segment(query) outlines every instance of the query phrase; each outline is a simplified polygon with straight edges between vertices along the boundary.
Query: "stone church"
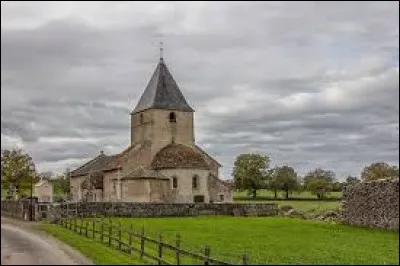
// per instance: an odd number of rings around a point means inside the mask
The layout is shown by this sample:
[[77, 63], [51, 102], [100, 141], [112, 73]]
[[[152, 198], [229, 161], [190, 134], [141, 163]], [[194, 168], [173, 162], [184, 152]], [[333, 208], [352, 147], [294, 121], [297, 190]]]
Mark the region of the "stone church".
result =
[[233, 183], [219, 179], [219, 168], [222, 166], [195, 143], [194, 124], [194, 111], [188, 104], [162, 58], [161, 58], [148, 84], [137, 105], [131, 113], [131, 145], [118, 154], [107, 155], [102, 152], [97, 156], [71, 172], [70, 179], [70, 187], [73, 199], [77, 201], [109, 201], [142, 202], [186, 203], [197, 202], [232, 202]]

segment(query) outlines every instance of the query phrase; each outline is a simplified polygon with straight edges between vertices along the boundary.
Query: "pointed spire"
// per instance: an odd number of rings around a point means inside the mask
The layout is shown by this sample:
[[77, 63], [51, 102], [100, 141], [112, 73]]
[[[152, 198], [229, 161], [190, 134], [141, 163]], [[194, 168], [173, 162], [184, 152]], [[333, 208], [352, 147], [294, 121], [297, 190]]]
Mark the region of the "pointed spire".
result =
[[152, 108], [157, 109], [176, 110], [190, 112], [194, 112], [194, 110], [189, 106], [184, 97], [177, 84], [172, 76], [163, 60], [162, 47], [160, 49], [160, 61], [157, 66], [150, 80], [137, 105], [131, 114], [137, 113]]

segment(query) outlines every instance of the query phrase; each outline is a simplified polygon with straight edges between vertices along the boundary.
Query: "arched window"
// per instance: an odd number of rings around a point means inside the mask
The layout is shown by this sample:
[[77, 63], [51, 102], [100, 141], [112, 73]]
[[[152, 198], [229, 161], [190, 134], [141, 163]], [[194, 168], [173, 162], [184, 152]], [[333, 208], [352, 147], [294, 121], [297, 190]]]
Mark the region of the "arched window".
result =
[[173, 176], [172, 179], [172, 186], [173, 188], [177, 188], [178, 186], [178, 182], [177, 177]]
[[198, 187], [198, 178], [199, 180], [198, 175], [194, 175], [192, 178], [192, 187], [193, 189], [197, 189]]
[[171, 112], [169, 115], [169, 119], [170, 123], [175, 123], [176, 121], [176, 116], [174, 112]]
[[142, 126], [143, 122], [143, 114], [140, 114], [140, 123]]

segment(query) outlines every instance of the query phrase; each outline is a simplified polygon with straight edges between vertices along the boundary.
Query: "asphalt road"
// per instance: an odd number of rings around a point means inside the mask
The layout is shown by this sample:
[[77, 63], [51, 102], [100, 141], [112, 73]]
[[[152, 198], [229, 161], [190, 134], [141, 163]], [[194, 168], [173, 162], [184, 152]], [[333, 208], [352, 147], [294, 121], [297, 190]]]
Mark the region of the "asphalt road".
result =
[[2, 216], [1, 221], [1, 265], [83, 265], [91, 265], [90, 261], [85, 258], [71, 248], [49, 236], [37, 232], [25, 226], [21, 226], [20, 221], [14, 221], [11, 219], [4, 219]]

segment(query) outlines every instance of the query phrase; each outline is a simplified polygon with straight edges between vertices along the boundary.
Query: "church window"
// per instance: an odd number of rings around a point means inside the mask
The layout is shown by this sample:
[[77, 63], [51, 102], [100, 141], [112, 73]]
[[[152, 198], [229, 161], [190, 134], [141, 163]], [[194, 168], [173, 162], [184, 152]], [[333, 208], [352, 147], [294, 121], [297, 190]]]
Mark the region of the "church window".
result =
[[198, 187], [198, 176], [196, 175], [194, 175], [192, 179], [192, 187], [193, 189], [197, 189]]
[[140, 114], [140, 124], [143, 124], [144, 123], [143, 114]]
[[169, 120], [171, 123], [175, 123], [176, 121], [176, 116], [174, 112], [171, 112], [169, 115]]
[[224, 200], [224, 196], [225, 195], [221, 194], [219, 196], [221, 202], [225, 201]]
[[178, 186], [178, 182], [177, 177], [172, 177], [172, 186], [173, 188], [177, 188]]

